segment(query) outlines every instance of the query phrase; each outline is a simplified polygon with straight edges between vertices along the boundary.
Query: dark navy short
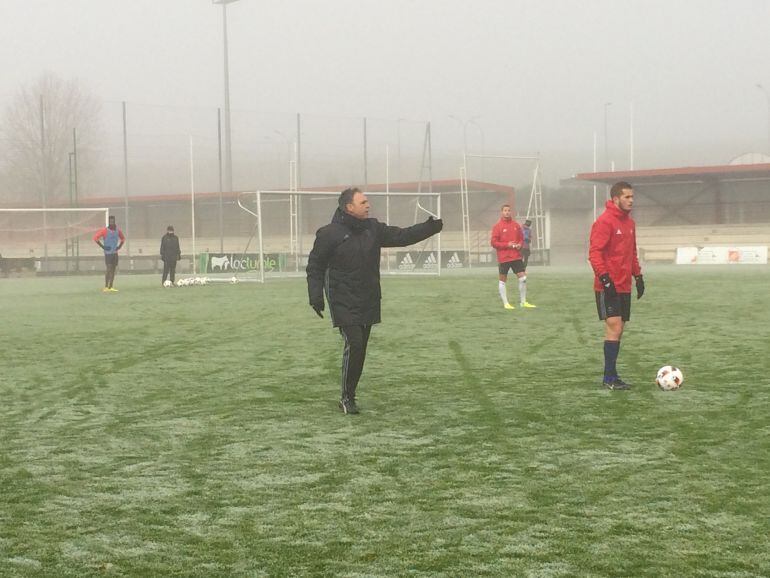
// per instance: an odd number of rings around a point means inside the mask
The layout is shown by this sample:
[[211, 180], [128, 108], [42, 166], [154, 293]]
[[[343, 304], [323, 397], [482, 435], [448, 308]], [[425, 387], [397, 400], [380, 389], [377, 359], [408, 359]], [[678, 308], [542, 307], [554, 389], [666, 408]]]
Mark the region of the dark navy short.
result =
[[598, 316], [601, 321], [611, 317], [621, 317], [624, 322], [630, 320], [631, 308], [631, 293], [619, 293], [614, 299], [606, 299], [604, 291], [595, 292]]
[[510, 261], [502, 263], [499, 263], [499, 275], [507, 275], [508, 271], [511, 270], [516, 274], [520, 273], [525, 271], [525, 266], [522, 260], [518, 260]]

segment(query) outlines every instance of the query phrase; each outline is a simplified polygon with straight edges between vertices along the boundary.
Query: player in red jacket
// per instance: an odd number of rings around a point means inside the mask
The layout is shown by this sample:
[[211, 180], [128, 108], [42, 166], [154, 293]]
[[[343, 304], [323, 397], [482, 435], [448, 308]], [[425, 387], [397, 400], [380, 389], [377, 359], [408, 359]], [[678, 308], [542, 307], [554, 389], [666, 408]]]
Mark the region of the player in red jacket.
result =
[[536, 306], [528, 302], [526, 298], [527, 291], [525, 266], [520, 251], [524, 242], [521, 226], [512, 218], [510, 205], [506, 204], [501, 207], [501, 218], [494, 226], [491, 233], [491, 246], [496, 249], [499, 266], [499, 294], [506, 309], [516, 308], [508, 302], [506, 288], [507, 274], [510, 269], [517, 275], [520, 303], [521, 308], [535, 308]]
[[634, 195], [632, 186], [626, 182], [619, 182], [611, 187], [611, 198], [607, 201], [605, 210], [592, 225], [590, 237], [589, 259], [595, 275], [594, 286], [597, 308], [600, 320], [605, 322], [604, 358], [605, 362], [603, 385], [609, 389], [627, 389], [631, 386], [617, 375], [616, 364], [625, 323], [630, 319], [632, 276], [635, 280], [638, 300], [644, 294], [645, 286], [637, 255], [635, 223], [629, 214], [633, 205]]

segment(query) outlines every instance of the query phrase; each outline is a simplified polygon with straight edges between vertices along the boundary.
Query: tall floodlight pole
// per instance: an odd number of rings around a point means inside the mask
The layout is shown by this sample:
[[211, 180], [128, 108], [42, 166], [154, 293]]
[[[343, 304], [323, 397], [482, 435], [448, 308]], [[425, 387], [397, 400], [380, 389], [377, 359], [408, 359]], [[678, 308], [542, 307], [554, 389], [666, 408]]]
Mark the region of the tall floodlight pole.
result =
[[757, 83], [756, 86], [758, 88], [762, 91], [766, 99], [767, 105], [767, 124], [768, 150], [768, 154], [770, 154], [770, 94], [767, 89], [764, 88], [762, 84]]
[[401, 130], [400, 126], [402, 121], [407, 120], [399, 117], [396, 121], [397, 143], [397, 178], [400, 183], [403, 179], [402, 178], [402, 173], [401, 138]]
[[[595, 130], [593, 133], [593, 172], [596, 173], [597, 171], [597, 134]], [[595, 221], [597, 217], [597, 186], [595, 183], [593, 186], [593, 220]]]
[[[485, 137], [483, 129], [480, 124], [476, 120], [482, 117], [476, 116], [468, 120], [466, 124], [470, 124], [476, 127], [480, 133], [481, 141], [481, 151], [482, 157], [486, 154], [485, 147]], [[486, 159], [482, 158], [481, 162], [481, 176], [482, 180], [485, 180], [485, 160]]]
[[468, 120], [466, 124], [470, 124], [474, 126], [478, 129], [481, 139], [481, 152], [483, 156], [485, 153], [485, 137], [483, 129], [476, 119], [482, 118], [480, 116], [476, 116]]
[[629, 138], [629, 144], [630, 170], [634, 170], [634, 103], [632, 100], [630, 103], [630, 115]]
[[224, 127], [225, 187], [227, 192], [232, 192], [233, 188], [232, 153], [231, 125], [230, 102], [229, 77], [229, 55], [227, 25], [227, 5], [238, 0], [212, 0], [213, 4], [217, 5], [222, 5], [223, 23], [224, 82]]
[[612, 103], [610, 102], [605, 102], [604, 107], [604, 160], [605, 170], [609, 170], [610, 164], [609, 158], [608, 137], [608, 109]]
[[484, 135], [483, 130], [478, 123], [474, 122], [482, 117], [478, 116], [475, 116], [467, 120], [463, 120], [453, 115], [449, 115], [449, 118], [454, 120], [458, 122], [462, 126], [463, 134], [463, 156], [467, 155], [467, 128], [468, 124], [472, 124], [477, 127], [480, 133], [482, 144], [482, 154], [484, 147]]

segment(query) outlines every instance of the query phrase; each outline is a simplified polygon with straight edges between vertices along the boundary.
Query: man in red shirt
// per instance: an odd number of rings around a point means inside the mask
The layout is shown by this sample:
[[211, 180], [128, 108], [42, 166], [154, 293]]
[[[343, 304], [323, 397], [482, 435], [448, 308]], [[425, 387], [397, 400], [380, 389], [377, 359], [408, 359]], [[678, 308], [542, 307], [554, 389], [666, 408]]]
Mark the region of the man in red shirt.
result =
[[645, 287], [637, 254], [635, 230], [635, 223], [629, 214], [633, 205], [634, 195], [632, 186], [626, 182], [619, 182], [611, 187], [611, 198], [607, 201], [605, 210], [592, 225], [590, 236], [589, 259], [595, 275], [594, 286], [597, 308], [600, 320], [605, 322], [604, 356], [605, 362], [603, 384], [608, 389], [627, 389], [631, 386], [617, 375], [616, 364], [625, 323], [630, 319], [632, 276], [635, 281], [638, 300], [644, 293]]
[[510, 269], [517, 275], [520, 303], [521, 308], [535, 308], [536, 306], [528, 302], [526, 298], [527, 291], [525, 266], [520, 251], [524, 242], [524, 239], [521, 226], [512, 218], [510, 205], [506, 204], [501, 207], [501, 218], [494, 226], [491, 233], [491, 246], [496, 249], [499, 266], [499, 280], [498, 289], [505, 309], [514, 309], [515, 307], [508, 302], [506, 288], [507, 274]]

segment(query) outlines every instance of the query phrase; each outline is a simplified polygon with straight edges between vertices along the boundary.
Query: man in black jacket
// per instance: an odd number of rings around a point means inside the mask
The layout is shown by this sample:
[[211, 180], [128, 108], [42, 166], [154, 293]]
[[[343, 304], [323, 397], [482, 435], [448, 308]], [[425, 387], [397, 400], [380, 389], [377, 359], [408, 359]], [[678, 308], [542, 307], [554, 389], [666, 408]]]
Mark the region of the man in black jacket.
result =
[[390, 226], [369, 217], [369, 200], [358, 188], [348, 188], [339, 195], [338, 206], [331, 223], [318, 230], [313, 248], [309, 256], [306, 272], [310, 305], [319, 317], [323, 317], [324, 293], [329, 304], [333, 326], [338, 328], [345, 341], [343, 354], [340, 408], [344, 413], [359, 413], [355, 401], [356, 388], [363, 369], [367, 345], [372, 325], [380, 322], [380, 247], [403, 247], [419, 242], [441, 231], [443, 224], [441, 220], [430, 217], [427, 221], [405, 228]]
[[181, 252], [178, 238], [174, 233], [174, 227], [170, 225], [167, 228], [167, 233], [162, 238], [160, 248], [160, 255], [164, 265], [162, 279], [162, 284], [165, 285], [166, 280], [169, 279], [173, 285], [175, 279], [175, 270], [177, 261], [181, 259]]

